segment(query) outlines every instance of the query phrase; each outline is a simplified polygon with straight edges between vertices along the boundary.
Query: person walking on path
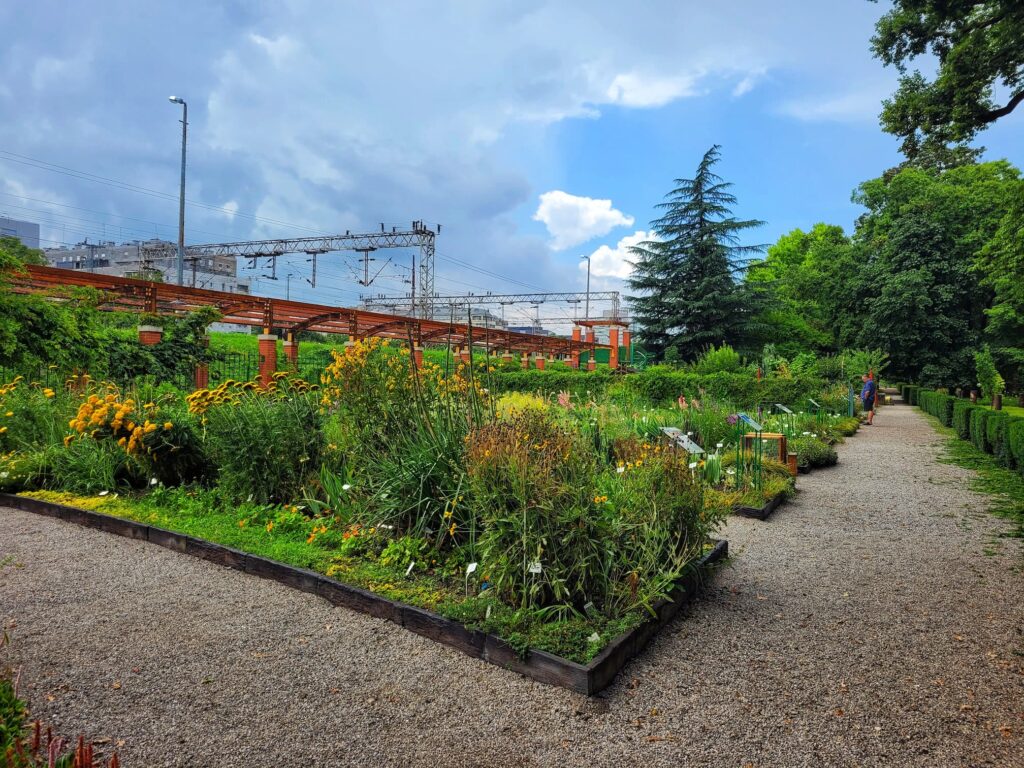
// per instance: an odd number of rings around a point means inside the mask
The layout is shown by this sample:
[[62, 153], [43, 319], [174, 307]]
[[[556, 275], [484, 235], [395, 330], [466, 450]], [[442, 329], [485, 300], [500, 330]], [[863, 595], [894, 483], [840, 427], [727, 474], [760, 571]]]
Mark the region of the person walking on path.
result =
[[864, 410], [867, 414], [867, 425], [873, 425], [875, 397], [876, 399], [876, 384], [872, 377], [866, 374], [862, 375], [863, 386], [861, 396]]

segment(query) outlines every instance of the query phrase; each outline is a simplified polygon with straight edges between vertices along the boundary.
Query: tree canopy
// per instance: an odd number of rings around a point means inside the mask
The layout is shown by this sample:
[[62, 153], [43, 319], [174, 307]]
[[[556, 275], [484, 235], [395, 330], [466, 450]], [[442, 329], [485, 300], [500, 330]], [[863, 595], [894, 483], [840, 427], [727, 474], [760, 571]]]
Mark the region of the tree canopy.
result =
[[[901, 73], [898, 89], [883, 105], [880, 121], [884, 130], [902, 138], [902, 151], [910, 161], [947, 167], [976, 159], [979, 151], [966, 146], [979, 132], [995, 121], [1010, 114], [1024, 99], [1024, 4], [1018, 0], [985, 0], [978, 2], [954, 0], [895, 0], [892, 9], [878, 20], [872, 43], [873, 53], [886, 64], [896, 66]], [[938, 59], [938, 72], [930, 81], [918, 69], [908, 73], [908, 63], [927, 53]]]

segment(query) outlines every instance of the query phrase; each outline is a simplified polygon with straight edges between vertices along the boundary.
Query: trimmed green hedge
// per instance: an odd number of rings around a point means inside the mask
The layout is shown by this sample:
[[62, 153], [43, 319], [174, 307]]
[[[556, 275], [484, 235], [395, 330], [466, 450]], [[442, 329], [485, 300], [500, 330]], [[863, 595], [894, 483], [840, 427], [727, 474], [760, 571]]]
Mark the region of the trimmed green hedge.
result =
[[923, 390], [917, 394], [919, 406], [924, 410], [939, 419], [942, 424], [948, 427], [952, 426], [954, 404], [958, 400], [954, 397], [943, 393]]
[[1010, 417], [1009, 422], [1006, 428], [1007, 440], [1007, 452], [1012, 467], [1024, 473], [1024, 418], [1020, 417]]
[[971, 411], [969, 424], [970, 440], [977, 449], [984, 452], [991, 452], [990, 447], [987, 441], [987, 432], [986, 428], [988, 417], [991, 412], [984, 408], [978, 407]]
[[[993, 454], [1001, 464], [1024, 473], [1024, 417], [1018, 417], [1002, 411], [994, 411], [965, 399], [918, 388], [915, 399], [921, 409], [939, 419], [943, 425], [951, 426], [960, 439], [968, 440], [981, 451]], [[916, 388], [905, 386], [900, 390], [910, 392]]]

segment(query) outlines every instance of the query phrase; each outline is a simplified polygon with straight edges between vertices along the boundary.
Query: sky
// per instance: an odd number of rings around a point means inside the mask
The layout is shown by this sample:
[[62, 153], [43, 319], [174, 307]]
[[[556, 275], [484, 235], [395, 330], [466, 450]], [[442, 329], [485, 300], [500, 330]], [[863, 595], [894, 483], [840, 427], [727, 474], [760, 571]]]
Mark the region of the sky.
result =
[[[898, 141], [877, 127], [881, 100], [894, 90], [897, 74], [870, 56], [869, 39], [886, 3], [734, 0], [624, 3], [599, 0], [316, 2], [301, 0], [258, 2], [107, 0], [98, 4], [0, 0], [0, 67], [0, 214], [42, 223], [44, 246], [97, 240], [176, 239], [181, 108], [166, 100], [172, 93], [189, 101], [187, 243], [219, 242], [407, 226], [415, 219], [439, 225], [436, 290], [440, 293], [584, 290], [589, 254], [593, 289], [619, 290], [628, 274], [628, 247], [647, 238], [658, 205], [677, 179], [690, 177], [709, 146], [721, 145], [720, 175], [733, 184], [737, 217], [766, 222], [746, 235], [746, 244], [770, 244], [785, 232], [824, 221], [850, 229], [861, 210], [849, 199], [856, 185], [899, 163]], [[358, 286], [348, 256], [321, 257], [316, 290], [304, 284], [305, 255], [283, 259], [277, 274], [294, 273], [292, 296], [350, 306], [364, 293], [405, 294], [411, 253], [396, 250], [372, 287]], [[1012, 115], [980, 137], [988, 157], [1023, 162], [1022, 116]], [[283, 281], [271, 282], [255, 271], [254, 293], [284, 295]], [[510, 317], [534, 312], [524, 306], [509, 308]]]

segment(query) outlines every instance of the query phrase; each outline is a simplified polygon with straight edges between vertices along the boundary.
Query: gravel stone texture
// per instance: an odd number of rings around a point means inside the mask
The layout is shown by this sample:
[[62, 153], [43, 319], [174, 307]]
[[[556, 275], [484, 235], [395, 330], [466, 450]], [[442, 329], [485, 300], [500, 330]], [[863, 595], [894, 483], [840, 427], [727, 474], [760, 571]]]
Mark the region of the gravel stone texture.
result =
[[841, 446], [839, 466], [800, 477], [800, 495], [765, 522], [734, 517], [726, 530], [734, 560], [717, 574], [701, 600], [685, 611], [600, 696], [589, 698], [527, 680], [372, 618], [331, 606], [322, 599], [163, 549], [19, 511], [0, 508], [0, 615], [13, 642], [0, 653], [0, 662], [21, 668], [21, 687], [35, 713], [66, 735], [88, 732], [106, 751], [118, 746], [123, 766], [609, 766], [1024, 766], [1024, 548], [1019, 540], [998, 537], [1009, 525], [985, 512], [986, 500], [968, 489], [971, 472], [936, 462], [942, 441], [918, 412], [899, 405], [882, 409], [875, 423]]

